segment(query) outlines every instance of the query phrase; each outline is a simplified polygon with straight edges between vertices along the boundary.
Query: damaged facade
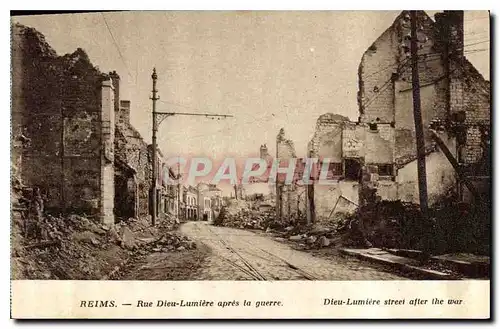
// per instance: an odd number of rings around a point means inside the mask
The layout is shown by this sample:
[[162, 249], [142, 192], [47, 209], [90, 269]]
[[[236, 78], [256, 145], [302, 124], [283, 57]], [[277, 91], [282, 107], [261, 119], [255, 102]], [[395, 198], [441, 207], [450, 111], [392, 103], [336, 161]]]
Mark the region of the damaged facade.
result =
[[22, 147], [12, 149], [22, 182], [29, 186], [39, 186], [46, 200], [46, 208], [64, 211], [77, 211], [100, 217], [106, 223], [113, 222], [114, 168], [114, 148], [113, 144], [114, 126], [114, 93], [111, 78], [101, 72], [91, 64], [84, 51], [80, 48], [71, 54], [60, 56], [45, 42], [45, 37], [33, 29], [16, 24], [12, 28], [12, 139], [24, 138]]
[[315, 133], [308, 147], [309, 158], [316, 158], [320, 161], [316, 164], [317, 172], [322, 168], [324, 158], [329, 159], [327, 180], [331, 183], [326, 185], [314, 184], [307, 186], [309, 198], [308, 203], [309, 209], [314, 208], [315, 217], [310, 221], [317, 221], [328, 220], [335, 211], [350, 212], [358, 206], [359, 180], [361, 165], [360, 159], [363, 157], [364, 131], [363, 127], [351, 122], [345, 117], [333, 114], [326, 114], [319, 117], [317, 121]]
[[[419, 204], [415, 126], [413, 114], [411, 67], [408, 49], [410, 32], [410, 15], [404, 10], [394, 22], [364, 53], [358, 70], [359, 88], [358, 92], [359, 118], [357, 123], [339, 115], [329, 113], [318, 117], [315, 133], [308, 146], [307, 157], [320, 159], [316, 166], [316, 172], [320, 170], [324, 158], [329, 158], [328, 181], [334, 181], [327, 185], [316, 184], [308, 185], [306, 196], [308, 222], [327, 220], [336, 212], [353, 212], [361, 205], [378, 200], [398, 200]], [[463, 11], [447, 11], [437, 14], [434, 22], [424, 11], [418, 11], [419, 68], [421, 105], [426, 151], [427, 180], [429, 204], [433, 206], [445, 197], [454, 196], [468, 203], [473, 199], [464, 183], [431, 135], [431, 128], [439, 127], [437, 134], [458, 161], [462, 171], [486, 201], [489, 197], [490, 181], [490, 85], [465, 57], [463, 37]], [[282, 201], [286, 187], [277, 183], [277, 218], [281, 217], [293, 202]], [[277, 143], [280, 159], [294, 156], [294, 150], [280, 132]], [[375, 192], [375, 200], [369, 199], [370, 192]]]
[[[117, 216], [124, 218], [144, 216], [150, 214], [149, 203], [149, 198], [152, 178], [150, 165], [151, 161], [148, 145], [136, 129], [130, 124], [130, 101], [121, 101], [115, 105], [116, 107], [117, 121], [115, 133], [115, 183], [117, 193], [115, 197], [115, 212]], [[119, 96], [119, 77], [115, 73], [115, 90], [117, 90]]]
[[12, 28], [12, 141], [13, 167], [25, 185], [40, 188], [48, 211], [67, 213], [81, 213], [99, 218], [105, 224], [112, 224], [116, 217], [125, 218], [149, 215], [149, 197], [152, 178], [151, 159], [147, 144], [130, 123], [130, 101], [120, 100], [120, 78], [116, 72], [105, 74], [92, 65], [86, 53], [81, 49], [59, 57], [46, 41], [43, 35], [31, 28], [16, 23]]
[[[295, 170], [298, 164], [300, 166], [302, 159], [297, 159], [295, 148], [293, 141], [287, 138], [286, 138], [284, 129], [282, 128], [276, 138], [277, 154], [277, 160], [280, 167], [285, 167], [292, 166], [295, 171], [293, 180], [290, 184], [285, 181], [285, 174], [277, 174], [275, 193], [276, 199], [276, 216], [279, 221], [286, 218], [295, 222], [305, 215], [305, 211], [307, 195], [305, 187], [296, 183], [301, 179], [301, 170]], [[293, 163], [290, 161], [296, 161]]]
[[[430, 206], [444, 196], [456, 193], [465, 201], [469, 192], [457, 178], [455, 170], [431, 137], [430, 127], [437, 122], [444, 128], [438, 134], [470, 177], [478, 177], [476, 184], [487, 183], [478, 189], [486, 194], [489, 189], [489, 148], [490, 116], [490, 85], [465, 57], [463, 35], [463, 11], [447, 11], [437, 14], [434, 22], [424, 11], [418, 11], [419, 67], [421, 106], [425, 142], [428, 192]], [[372, 45], [364, 54], [359, 67], [359, 86], [358, 101], [360, 113], [360, 124], [368, 125], [365, 141], [366, 152], [364, 160], [363, 184], [373, 184], [380, 198], [392, 200], [396, 199], [418, 203], [418, 191], [416, 161], [416, 144], [410, 62], [405, 47], [410, 31], [409, 12], [402, 12], [395, 21]], [[376, 177], [382, 177], [381, 171], [393, 180], [390, 184], [378, 184]], [[382, 142], [386, 148], [369, 145], [375, 140]], [[370, 150], [376, 151], [369, 155]], [[380, 151], [387, 149], [388, 153]]]

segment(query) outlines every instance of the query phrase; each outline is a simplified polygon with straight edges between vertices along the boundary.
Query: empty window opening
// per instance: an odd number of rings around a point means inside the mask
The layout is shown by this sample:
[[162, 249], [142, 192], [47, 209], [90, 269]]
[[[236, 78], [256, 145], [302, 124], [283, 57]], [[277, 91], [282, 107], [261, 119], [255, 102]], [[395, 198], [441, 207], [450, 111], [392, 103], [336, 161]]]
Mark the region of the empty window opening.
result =
[[[327, 179], [331, 179], [335, 177], [337, 177], [337, 178], [343, 175], [342, 164], [343, 163], [329, 163], [326, 177]], [[321, 164], [321, 170], [323, 170], [323, 164]]]
[[393, 176], [393, 165], [391, 164], [379, 164], [378, 167], [378, 172], [379, 176]]
[[346, 159], [344, 160], [345, 170], [345, 180], [356, 181], [358, 181], [361, 175], [361, 165], [358, 160], [352, 159]]

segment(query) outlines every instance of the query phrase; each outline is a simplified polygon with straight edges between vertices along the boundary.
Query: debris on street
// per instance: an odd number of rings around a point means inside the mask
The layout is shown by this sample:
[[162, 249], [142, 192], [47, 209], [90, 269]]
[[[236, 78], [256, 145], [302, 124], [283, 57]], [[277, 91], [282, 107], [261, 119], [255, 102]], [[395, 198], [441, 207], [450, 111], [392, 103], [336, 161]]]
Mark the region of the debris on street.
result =
[[110, 226], [106, 226], [90, 216], [74, 214], [64, 215], [53, 215], [41, 212], [35, 217], [30, 210], [30, 199], [24, 196], [32, 191], [17, 182], [12, 195], [13, 201], [13, 223], [11, 232], [12, 252], [12, 279], [38, 279], [95, 280], [105, 278], [122, 266], [131, 257], [136, 254], [145, 254], [159, 251], [166, 252], [178, 252], [184, 250], [191, 250], [197, 248], [196, 243], [173, 231], [179, 225], [174, 217], [166, 216], [154, 227], [151, 226], [149, 218], [136, 219], [132, 218], [126, 221], [122, 221]]
[[245, 229], [254, 229], [263, 230], [272, 225], [275, 218], [274, 207], [265, 208], [262, 212], [258, 210], [258, 203], [245, 200], [235, 199], [230, 201], [229, 204], [222, 208], [222, 210], [218, 218], [214, 224], [220, 226], [224, 226]]

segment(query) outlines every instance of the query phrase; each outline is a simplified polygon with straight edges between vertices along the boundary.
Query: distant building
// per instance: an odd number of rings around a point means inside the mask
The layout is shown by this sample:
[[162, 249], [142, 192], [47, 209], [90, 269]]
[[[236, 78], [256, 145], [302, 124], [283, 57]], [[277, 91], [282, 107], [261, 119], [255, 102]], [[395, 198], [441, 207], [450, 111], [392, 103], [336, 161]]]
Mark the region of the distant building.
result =
[[185, 189], [183, 199], [184, 199], [185, 209], [185, 213], [184, 215], [186, 220], [197, 220], [199, 219], [198, 212], [198, 191], [195, 187], [189, 186]]
[[200, 183], [197, 185], [198, 195], [198, 212], [201, 220], [210, 221], [214, 220], [218, 216], [221, 209], [223, 205], [222, 192], [216, 185], [204, 183]]
[[[159, 207], [163, 209], [163, 212], [177, 217], [179, 214], [179, 208], [180, 198], [178, 198], [179, 189], [179, 185], [173, 184], [167, 184], [163, 178], [162, 181], [163, 183], [161, 187], [162, 193], [162, 197], [159, 202]], [[168, 168], [169, 178], [175, 180], [177, 177], [172, 168]], [[164, 165], [163, 164], [161, 172], [166, 172]]]
[[223, 191], [216, 186], [217, 185], [210, 184], [209, 187], [209, 192], [211, 200], [212, 215], [212, 219], [216, 219], [219, 215], [220, 212], [223, 205], [222, 192]]

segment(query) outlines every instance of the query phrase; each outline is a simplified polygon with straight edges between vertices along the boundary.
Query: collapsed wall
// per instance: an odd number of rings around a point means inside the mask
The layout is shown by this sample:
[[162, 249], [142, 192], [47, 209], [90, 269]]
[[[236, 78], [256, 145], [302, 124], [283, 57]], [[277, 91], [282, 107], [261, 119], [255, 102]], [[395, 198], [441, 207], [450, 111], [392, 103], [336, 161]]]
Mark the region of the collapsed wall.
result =
[[[276, 212], [278, 220], [283, 220], [298, 221], [303, 219], [306, 215], [305, 208], [306, 210], [305, 198], [306, 200], [305, 189], [303, 186], [298, 186], [294, 181], [289, 184], [285, 182], [285, 174], [278, 174], [276, 182]], [[277, 147], [277, 160], [281, 167], [287, 166], [290, 161], [295, 161], [299, 162], [303, 159], [297, 159], [295, 147], [293, 141], [286, 137], [283, 127], [279, 132], [276, 143]], [[298, 172], [294, 172], [297, 179]], [[296, 165], [294, 169], [298, 168]]]
[[[457, 185], [454, 170], [441, 151], [436, 148], [428, 127], [437, 120], [444, 122], [446, 134], [442, 136], [453, 155], [476, 184], [483, 184], [482, 176], [489, 176], [490, 85], [465, 57], [463, 35], [463, 11], [447, 11], [437, 14], [434, 22], [424, 11], [417, 11], [419, 70], [422, 119], [424, 128], [424, 137], [427, 148], [426, 162], [428, 170], [429, 200], [431, 204], [436, 202], [452, 188]], [[413, 187], [417, 185], [416, 164], [416, 137], [413, 113], [412, 80], [411, 65], [409, 58], [410, 17], [408, 11], [403, 11], [394, 22], [364, 53], [359, 66], [358, 75], [359, 84], [358, 99], [361, 123], [371, 125], [381, 132], [384, 130], [391, 131], [393, 141], [388, 144], [392, 149], [386, 158], [377, 160], [383, 160], [385, 165], [393, 165], [393, 175], [397, 177], [397, 190], [390, 186], [381, 194], [381, 198], [396, 199], [418, 202], [418, 194]], [[465, 194], [460, 198], [467, 200], [467, 189], [463, 189], [458, 180], [458, 192]], [[395, 197], [386, 197], [385, 192], [397, 191]], [[377, 162], [366, 159], [366, 163], [376, 165]], [[376, 168], [371, 168], [367, 174], [372, 174]], [[367, 146], [366, 150], [375, 149]]]
[[309, 144], [309, 153], [311, 158], [318, 158], [319, 162], [317, 167], [320, 171], [324, 159], [328, 159], [329, 163], [327, 176], [328, 184], [324, 185], [319, 181], [308, 189], [313, 190], [313, 196], [316, 220], [319, 222], [330, 219], [335, 212], [341, 212], [350, 213], [355, 210], [358, 202], [358, 189], [359, 185], [356, 168], [351, 170], [348, 163], [347, 171], [353, 170], [352, 175], [344, 175], [345, 163], [344, 159], [346, 155], [351, 159], [355, 168], [356, 160], [361, 156], [362, 146], [364, 143], [363, 135], [355, 124], [351, 123], [348, 118], [337, 114], [329, 113], [320, 116], [317, 120], [315, 132]]
[[47, 209], [57, 212], [82, 212], [99, 217], [108, 223], [113, 221], [113, 157], [114, 115], [113, 106], [114, 100], [113, 87], [109, 77], [93, 66], [84, 50], [79, 48], [74, 53], [58, 56], [46, 41], [43, 35], [34, 29], [16, 23], [12, 28], [11, 52], [12, 56], [12, 141], [22, 141], [13, 145], [13, 158], [22, 180], [27, 185], [39, 187], [46, 201]]

